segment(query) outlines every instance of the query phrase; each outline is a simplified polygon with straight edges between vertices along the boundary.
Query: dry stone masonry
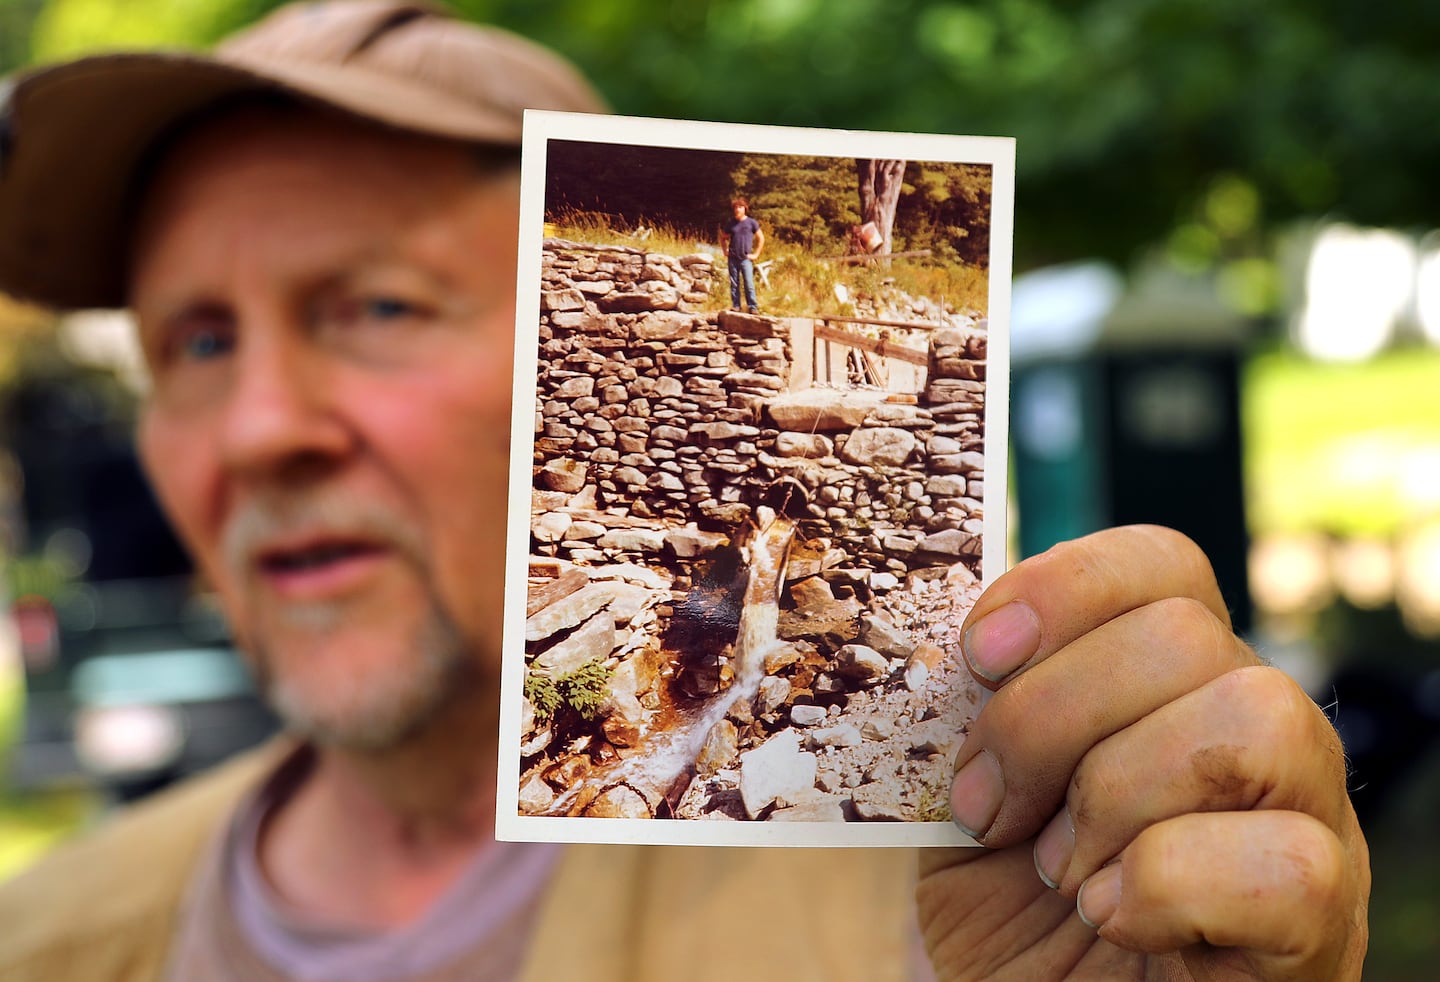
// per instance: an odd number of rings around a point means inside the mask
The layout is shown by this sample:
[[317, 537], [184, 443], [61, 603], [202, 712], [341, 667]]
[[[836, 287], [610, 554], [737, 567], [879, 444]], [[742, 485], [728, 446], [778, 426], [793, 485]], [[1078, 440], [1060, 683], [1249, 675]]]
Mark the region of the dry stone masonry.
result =
[[[927, 387], [920, 398], [894, 393], [808, 388], [792, 391], [791, 325], [781, 320], [729, 312], [702, 314], [686, 310], [709, 296], [714, 276], [710, 256], [668, 257], [623, 247], [595, 247], [548, 239], [543, 266], [535, 448], [538, 488], [567, 495], [594, 490], [596, 509], [712, 527], [738, 527], [761, 502], [823, 521], [842, 549], [860, 564], [892, 574], [978, 556], [983, 496], [983, 405], [986, 340], [984, 332], [936, 331], [930, 343]], [[534, 535], [542, 553], [586, 563], [674, 550], [658, 530], [608, 536], [594, 521], [578, 526], [554, 517], [538, 523]]]

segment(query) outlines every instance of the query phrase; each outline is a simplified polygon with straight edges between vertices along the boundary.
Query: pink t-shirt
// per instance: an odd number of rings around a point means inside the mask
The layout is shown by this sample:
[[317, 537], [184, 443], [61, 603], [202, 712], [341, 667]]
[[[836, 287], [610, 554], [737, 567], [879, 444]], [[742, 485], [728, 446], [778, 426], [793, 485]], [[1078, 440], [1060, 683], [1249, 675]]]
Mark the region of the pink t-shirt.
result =
[[341, 927], [289, 907], [266, 882], [258, 862], [258, 837], [265, 818], [304, 779], [313, 761], [307, 749], [287, 759], [271, 778], [241, 804], [199, 873], [187, 902], [167, 978], [177, 981], [201, 978], [253, 982], [440, 982], [451, 979], [478, 982], [509, 980], [518, 976], [543, 893], [563, 847], [551, 844], [493, 842], [485, 846], [441, 899], [413, 924], [380, 933]]

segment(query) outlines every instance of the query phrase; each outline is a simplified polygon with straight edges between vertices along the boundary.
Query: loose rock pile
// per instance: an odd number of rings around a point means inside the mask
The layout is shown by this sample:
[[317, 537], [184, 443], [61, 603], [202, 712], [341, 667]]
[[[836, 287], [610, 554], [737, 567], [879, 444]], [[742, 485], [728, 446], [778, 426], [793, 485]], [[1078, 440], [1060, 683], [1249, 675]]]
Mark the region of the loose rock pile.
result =
[[564, 678], [588, 663], [606, 665], [611, 671], [592, 725], [579, 726], [572, 710], [546, 718], [527, 700], [522, 741], [521, 811], [528, 814], [564, 813], [597, 817], [656, 817], [788, 820], [943, 820], [951, 761], [981, 695], [951, 654], [958, 649], [959, 624], [978, 592], [976, 577], [963, 564], [911, 574], [900, 587], [863, 604], [839, 577], [840, 596], [818, 587], [810, 569], [818, 542], [799, 547], [788, 567], [777, 644], [765, 655], [764, 676], [753, 698], [739, 702], [708, 732], [692, 769], [680, 775], [684, 786], [676, 789], [668, 772], [643, 780], [610, 781], [606, 770], [634, 755], [646, 753], [646, 741], [673, 723], [675, 654], [665, 650], [661, 639], [670, 610], [685, 594], [665, 587], [665, 575], [640, 566], [583, 567], [537, 561], [526, 635], [530, 671], [551, 678]]

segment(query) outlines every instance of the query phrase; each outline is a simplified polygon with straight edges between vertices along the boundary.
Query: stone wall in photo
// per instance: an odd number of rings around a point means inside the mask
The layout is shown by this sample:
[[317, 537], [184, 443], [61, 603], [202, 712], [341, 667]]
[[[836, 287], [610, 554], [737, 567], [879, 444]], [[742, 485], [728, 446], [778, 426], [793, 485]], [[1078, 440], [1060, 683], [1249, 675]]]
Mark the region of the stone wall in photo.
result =
[[796, 365], [796, 349], [808, 359], [806, 322], [732, 312], [697, 312], [721, 276], [708, 254], [673, 258], [636, 249], [547, 240], [544, 248], [537, 376], [533, 552], [586, 565], [642, 559], [689, 560], [743, 524], [760, 504], [803, 519], [810, 534], [827, 536], [840, 555], [827, 568], [848, 567], [850, 579], [884, 589], [914, 569], [976, 560], [980, 552], [986, 333], [943, 330], [931, 334], [925, 390], [911, 394], [807, 386], [808, 364]]

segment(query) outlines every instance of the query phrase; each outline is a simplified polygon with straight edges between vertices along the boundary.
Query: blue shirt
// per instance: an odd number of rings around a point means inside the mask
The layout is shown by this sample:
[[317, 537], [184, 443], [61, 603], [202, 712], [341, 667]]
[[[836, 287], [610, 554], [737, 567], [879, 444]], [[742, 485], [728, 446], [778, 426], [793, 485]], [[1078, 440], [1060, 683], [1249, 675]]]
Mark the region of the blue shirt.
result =
[[739, 259], [746, 259], [753, 250], [754, 236], [759, 230], [758, 222], [748, 215], [742, 219], [731, 218], [724, 227], [725, 233], [730, 236], [728, 251], [728, 256]]

